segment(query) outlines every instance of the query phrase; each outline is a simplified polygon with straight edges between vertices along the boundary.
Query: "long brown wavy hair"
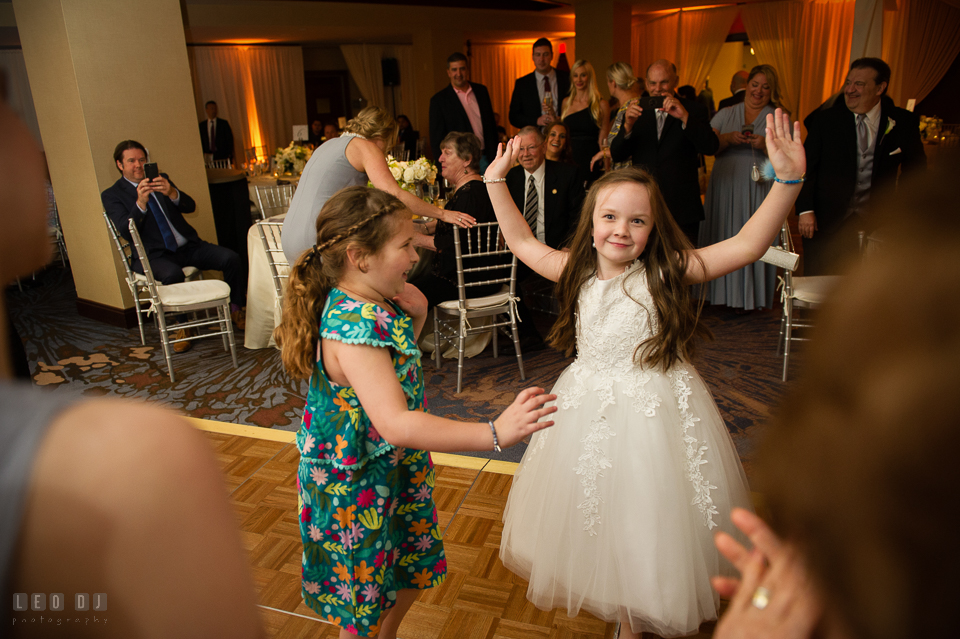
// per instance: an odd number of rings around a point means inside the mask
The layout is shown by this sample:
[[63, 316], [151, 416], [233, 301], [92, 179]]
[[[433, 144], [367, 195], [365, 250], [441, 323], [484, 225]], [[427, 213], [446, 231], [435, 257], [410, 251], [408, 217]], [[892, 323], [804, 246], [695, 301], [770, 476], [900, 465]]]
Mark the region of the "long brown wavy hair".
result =
[[341, 189], [325, 203], [318, 216], [316, 244], [313, 249], [304, 252], [291, 268], [283, 306], [282, 322], [274, 331], [275, 342], [282, 348], [282, 361], [289, 375], [296, 379], [309, 378], [313, 371], [319, 335], [319, 318], [330, 290], [337, 284], [343, 275], [347, 260], [347, 249], [360, 248], [362, 270], [364, 258], [379, 252], [397, 230], [397, 221], [403, 216], [411, 213], [399, 199], [383, 191], [362, 186]]
[[[584, 201], [578, 226], [571, 242], [569, 256], [555, 289], [560, 306], [559, 316], [548, 337], [549, 344], [571, 356], [575, 348], [579, 293], [582, 287], [597, 270], [597, 253], [593, 245], [593, 214], [603, 191], [625, 184], [637, 184], [646, 188], [653, 216], [653, 226], [644, 249], [639, 258], [656, 308], [657, 333], [637, 346], [634, 358], [640, 357], [643, 365], [665, 371], [681, 360], [689, 361], [693, 354], [697, 337], [711, 337], [709, 330], [697, 322], [704, 302], [702, 294], [696, 306], [691, 300], [690, 287], [682, 282], [690, 259], [701, 259], [689, 252], [693, 247], [670, 214], [655, 179], [641, 168], [630, 167], [608, 173], [594, 183]], [[627, 279], [640, 276], [640, 268], [623, 279], [623, 288], [628, 297]]]

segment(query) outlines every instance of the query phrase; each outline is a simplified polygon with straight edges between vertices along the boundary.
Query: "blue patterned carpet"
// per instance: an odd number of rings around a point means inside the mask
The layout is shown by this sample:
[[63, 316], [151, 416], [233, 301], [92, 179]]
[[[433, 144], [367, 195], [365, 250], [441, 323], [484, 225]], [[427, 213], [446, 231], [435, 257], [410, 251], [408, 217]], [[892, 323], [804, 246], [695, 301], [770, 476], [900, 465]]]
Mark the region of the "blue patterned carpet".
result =
[[[10, 291], [10, 314], [25, 344], [35, 382], [56, 392], [98, 396], [134, 397], [162, 403], [192, 417], [292, 431], [297, 430], [306, 393], [306, 382], [294, 382], [283, 372], [278, 350], [270, 349], [252, 351], [238, 346], [239, 370], [235, 370], [218, 337], [195, 341], [193, 350], [173, 357], [178, 381], [170, 384], [157, 334], [151, 325], [147, 329], [147, 346], [141, 346], [137, 329], [122, 329], [78, 316], [76, 309], [76, 293], [69, 270], [52, 268], [38, 275], [37, 280], [23, 292]], [[774, 405], [779, 401], [784, 386], [779, 380], [782, 360], [775, 355], [780, 313], [767, 311], [740, 316], [724, 307], [707, 307], [702, 320], [713, 331], [717, 340], [703, 344], [694, 363], [714, 393], [718, 406], [748, 471], [756, 437]], [[460, 420], [485, 421], [501, 413], [520, 389], [535, 384], [549, 389], [570, 360], [550, 349], [524, 356], [527, 380], [521, 381], [514, 356], [503, 355], [495, 360], [490, 349], [465, 363], [463, 393], [456, 395], [456, 362], [447, 360], [439, 371], [432, 362], [424, 362], [430, 412]], [[499, 455], [483, 453], [479, 456], [518, 461], [524, 449], [522, 444]], [[237, 334], [237, 344], [243, 344], [242, 333]]]

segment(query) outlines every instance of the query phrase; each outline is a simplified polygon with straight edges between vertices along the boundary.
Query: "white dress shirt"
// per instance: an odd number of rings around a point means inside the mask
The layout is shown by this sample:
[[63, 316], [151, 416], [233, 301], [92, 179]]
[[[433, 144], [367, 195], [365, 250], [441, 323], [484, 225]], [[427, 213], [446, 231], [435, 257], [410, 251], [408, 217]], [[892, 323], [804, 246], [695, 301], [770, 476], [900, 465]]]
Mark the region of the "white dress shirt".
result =
[[533, 176], [538, 198], [538, 207], [536, 231], [536, 237], [541, 243], [545, 242], [545, 226], [544, 203], [544, 190], [545, 162], [543, 162], [532, 174], [524, 169], [524, 200], [526, 197], [527, 190], [529, 186], [529, 178]]

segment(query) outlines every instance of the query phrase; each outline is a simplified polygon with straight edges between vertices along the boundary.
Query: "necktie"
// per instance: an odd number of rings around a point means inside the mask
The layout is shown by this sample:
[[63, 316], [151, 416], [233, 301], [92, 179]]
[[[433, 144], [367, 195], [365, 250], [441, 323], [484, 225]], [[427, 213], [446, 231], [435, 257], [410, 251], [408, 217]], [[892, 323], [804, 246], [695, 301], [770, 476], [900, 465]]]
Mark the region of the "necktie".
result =
[[155, 195], [156, 194], [152, 194], [148, 199], [148, 207], [153, 214], [164, 242], [166, 249], [172, 252], [176, 252], [178, 245], [165, 215]]
[[667, 114], [666, 112], [661, 110], [656, 110], [657, 120], [657, 124], [658, 140], [660, 139], [664, 126]]
[[528, 183], [528, 189], [525, 203], [524, 216], [526, 221], [535, 235], [537, 231], [538, 205], [538, 196], [534, 177], [530, 176]]
[[216, 152], [215, 131], [215, 121], [211, 120], [209, 127], [209, 146], [211, 153]]
[[551, 93], [551, 87], [549, 79], [549, 77], [544, 77], [544, 90], [545, 94], [547, 93]]
[[864, 114], [857, 114], [857, 128], [858, 146], [862, 155], [866, 156], [868, 149], [868, 129], [866, 123]]

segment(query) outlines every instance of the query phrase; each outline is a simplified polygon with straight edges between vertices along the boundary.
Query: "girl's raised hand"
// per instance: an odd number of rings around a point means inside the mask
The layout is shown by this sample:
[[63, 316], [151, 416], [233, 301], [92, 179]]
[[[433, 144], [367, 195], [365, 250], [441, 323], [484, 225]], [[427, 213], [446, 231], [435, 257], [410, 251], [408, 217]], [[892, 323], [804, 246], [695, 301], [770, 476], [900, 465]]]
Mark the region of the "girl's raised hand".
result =
[[506, 145], [499, 143], [496, 157], [486, 169], [484, 176], [487, 180], [498, 180], [505, 178], [510, 169], [516, 164], [519, 153], [520, 144], [519, 135], [507, 141]]
[[806, 162], [805, 152], [801, 139], [799, 122], [795, 122], [791, 128], [789, 115], [784, 113], [778, 108], [773, 115], [768, 113], [766, 123], [766, 139], [767, 153], [778, 178], [782, 180], [798, 180], [805, 174]]
[[556, 400], [556, 394], [545, 394], [544, 388], [532, 387], [523, 390], [519, 393], [514, 401], [494, 422], [500, 445], [505, 448], [514, 445], [530, 434], [553, 425], [554, 421], [538, 421], [543, 417], [557, 411], [557, 406], [543, 407], [545, 403]]

